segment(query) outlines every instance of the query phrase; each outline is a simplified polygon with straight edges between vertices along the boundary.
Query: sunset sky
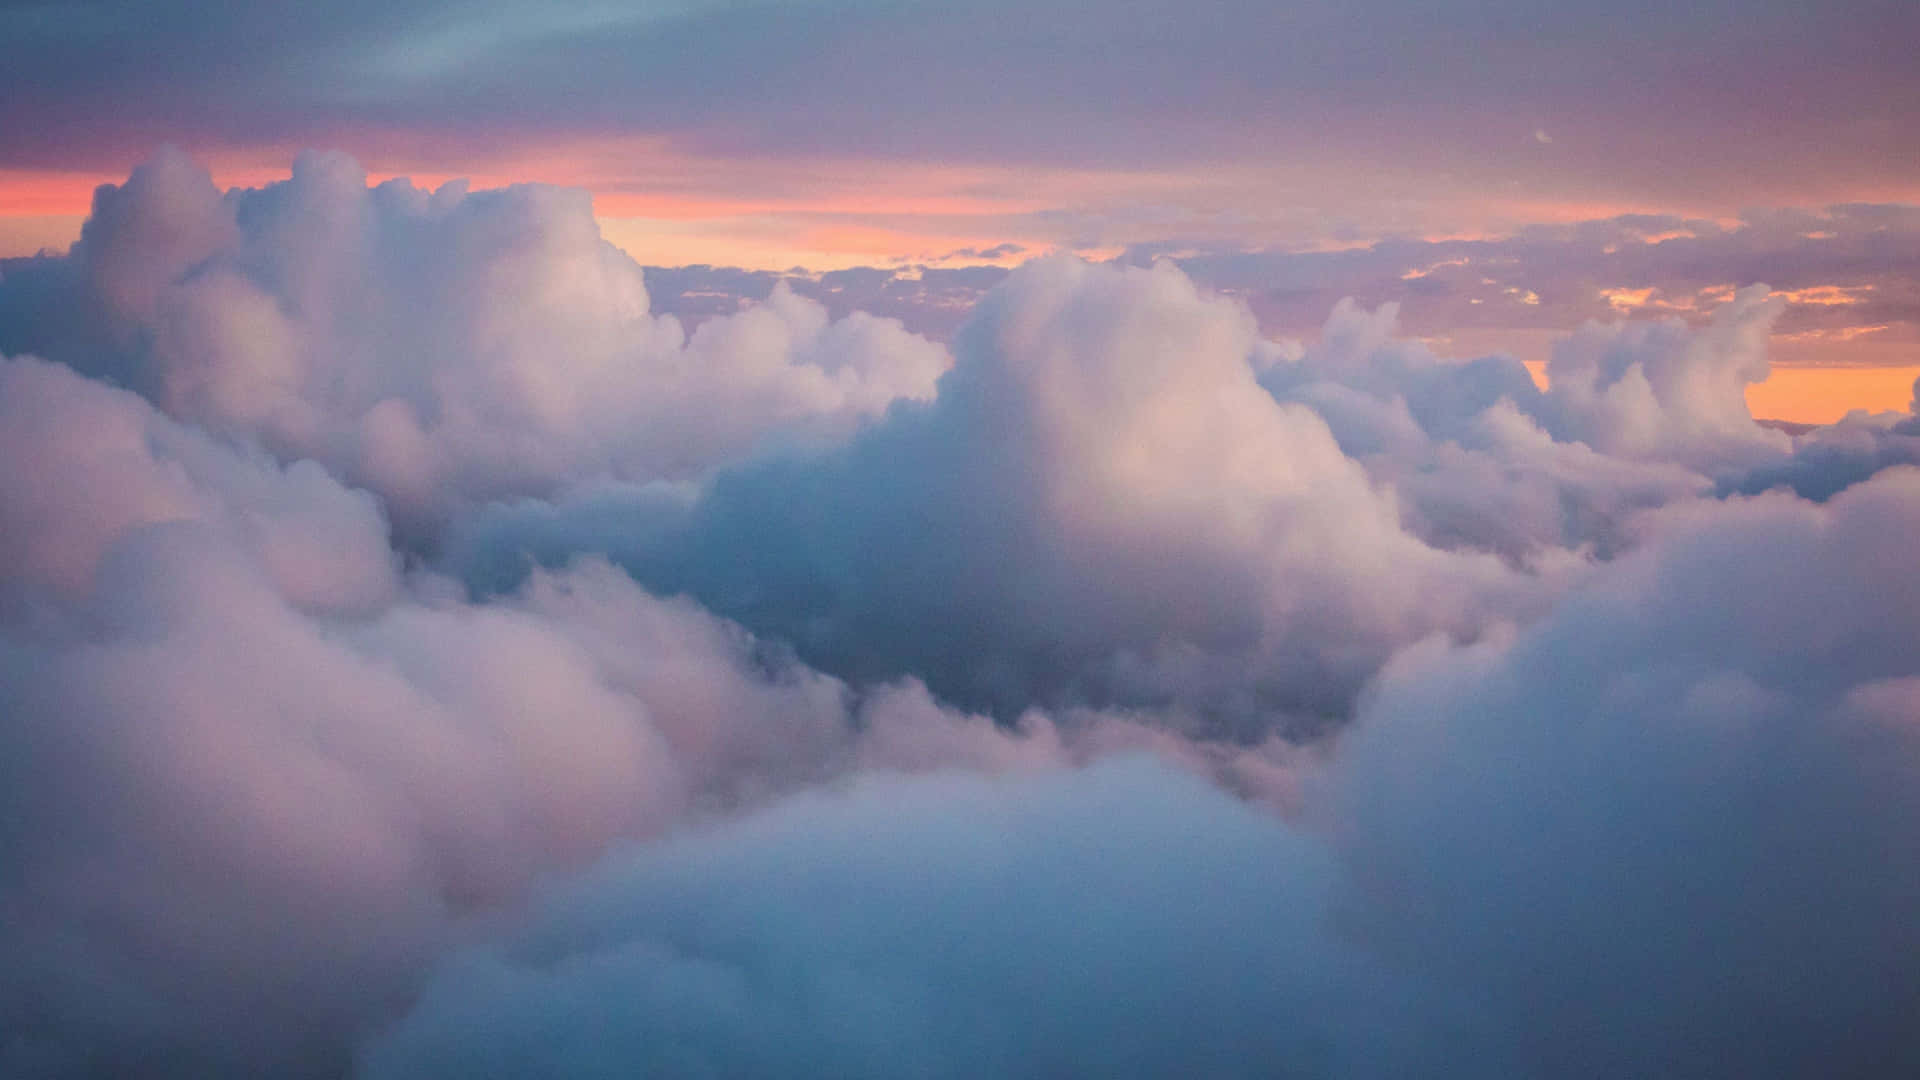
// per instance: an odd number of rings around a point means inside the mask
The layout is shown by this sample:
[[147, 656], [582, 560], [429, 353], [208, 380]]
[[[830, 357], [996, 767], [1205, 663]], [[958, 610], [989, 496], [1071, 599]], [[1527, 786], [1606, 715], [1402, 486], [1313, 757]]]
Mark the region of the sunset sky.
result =
[[0, 1], [0, 1080], [1914, 1080], [1920, 1057], [1920, 7], [1912, 0], [603, 0]]
[[[426, 186], [468, 177], [477, 188], [534, 180], [589, 189], [605, 235], [647, 266], [709, 265], [763, 271], [1011, 265], [1049, 250], [1220, 267], [1278, 333], [1312, 334], [1334, 293], [1403, 304], [1408, 331], [1544, 360], [1536, 330], [1567, 331], [1586, 318], [1676, 312], [1697, 319], [1731, 288], [1761, 280], [1788, 293], [1775, 361], [1788, 365], [1920, 367], [1920, 80], [1911, 56], [1920, 14], [1904, 0], [1598, 5], [1400, 0], [1289, 3], [1128, 0], [710, 2], [244, 5], [103, 1], [0, 6], [0, 257], [63, 249], [76, 238], [93, 192], [166, 143], [189, 151], [226, 187], [275, 180], [303, 147], [349, 151], [377, 178], [405, 175]], [[1770, 416], [1826, 420], [1848, 407], [1904, 408], [1907, 390], [1890, 375], [1788, 376], [1755, 400]]]

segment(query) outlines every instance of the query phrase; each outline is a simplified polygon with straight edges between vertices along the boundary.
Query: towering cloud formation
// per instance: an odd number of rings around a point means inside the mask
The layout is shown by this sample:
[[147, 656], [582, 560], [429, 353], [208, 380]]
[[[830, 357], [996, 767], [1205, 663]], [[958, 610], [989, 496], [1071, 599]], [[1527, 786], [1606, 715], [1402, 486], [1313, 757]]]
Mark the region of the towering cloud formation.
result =
[[1205, 293], [1177, 270], [1038, 261], [994, 288], [947, 350], [863, 315], [838, 320], [786, 292], [683, 338], [570, 193], [373, 187], [343, 158], [305, 157], [288, 183], [223, 196], [187, 161], [165, 154], [101, 197], [81, 246], [0, 284], [4, 331], [50, 357], [0, 359], [0, 782], [0, 1074], [29, 1076], [914, 1075], [1631, 1075], [1903, 1075], [1917, 1069], [1919, 842], [1920, 597], [1901, 539], [1920, 526], [1920, 472], [1902, 466], [1913, 418], [1863, 418], [1795, 441], [1752, 424], [1738, 399], [1764, 364], [1765, 293], [1747, 293], [1711, 325], [1590, 325], [1564, 344], [1545, 392], [1512, 360], [1451, 361], [1392, 337], [1394, 312], [1341, 304], [1312, 348], [1264, 340], [1241, 304]]
[[1790, 442], [1782, 433], [1755, 426], [1744, 399], [1745, 387], [1767, 377], [1766, 336], [1784, 304], [1769, 300], [1765, 286], [1752, 286], [1736, 294], [1731, 304], [1716, 312], [1709, 326], [1695, 333], [1678, 319], [1586, 327], [1556, 348], [1548, 368], [1551, 426], [1561, 437], [1586, 442], [1599, 451], [1631, 459], [1668, 460], [1709, 471], [1778, 457]]

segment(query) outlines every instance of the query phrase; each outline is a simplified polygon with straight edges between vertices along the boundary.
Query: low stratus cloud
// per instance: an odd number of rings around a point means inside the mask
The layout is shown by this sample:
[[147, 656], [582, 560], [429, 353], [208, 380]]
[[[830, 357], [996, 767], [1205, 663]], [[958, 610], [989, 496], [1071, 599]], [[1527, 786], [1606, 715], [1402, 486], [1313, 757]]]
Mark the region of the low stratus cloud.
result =
[[1743, 406], [1784, 305], [1765, 285], [1737, 291], [1708, 320], [1589, 324], [1558, 344], [1544, 392], [1512, 358], [1451, 359], [1395, 334], [1396, 309], [1336, 304], [1312, 347], [1265, 338], [1245, 301], [1200, 287], [1180, 269], [1038, 260], [991, 288], [944, 348], [877, 316], [841, 316], [787, 291], [684, 331], [650, 306], [639, 268], [599, 240], [583, 198], [558, 190], [371, 187], [345, 158], [304, 157], [287, 183], [221, 194], [186, 159], [164, 154], [100, 197], [81, 246], [0, 281], [0, 332], [37, 352], [0, 365], [0, 890], [0, 1073], [28, 1076], [1169, 1075], [1906, 1075], [1920, 1065], [1915, 929], [1920, 598], [1902, 541], [1920, 525], [1912, 416], [1862, 417], [1796, 438], [1756, 425]]

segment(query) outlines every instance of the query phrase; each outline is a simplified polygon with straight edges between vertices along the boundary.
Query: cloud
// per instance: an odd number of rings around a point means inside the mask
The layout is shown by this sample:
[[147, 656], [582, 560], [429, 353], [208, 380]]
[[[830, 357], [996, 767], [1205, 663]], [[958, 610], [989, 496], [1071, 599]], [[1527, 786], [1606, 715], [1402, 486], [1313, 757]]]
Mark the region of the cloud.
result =
[[[1399, 308], [1389, 303], [1371, 312], [1345, 299], [1330, 314], [1314, 347], [1283, 349], [1260, 371], [1260, 383], [1279, 400], [1303, 403], [1327, 421], [1343, 451], [1363, 464], [1376, 482], [1393, 487], [1406, 509], [1406, 525], [1429, 543], [1453, 549], [1494, 551], [1520, 564], [1550, 563], [1558, 552], [1591, 548], [1605, 555], [1623, 544], [1627, 524], [1639, 511], [1689, 497], [1707, 488], [1706, 477], [1671, 460], [1632, 460], [1595, 450], [1577, 424], [1595, 410], [1574, 378], [1542, 393], [1519, 361], [1495, 355], [1462, 363], [1441, 358], [1420, 342], [1394, 338]], [[1608, 420], [1667, 430], [1662, 408], [1690, 409], [1695, 403], [1648, 393]], [[1633, 341], [1614, 353], [1615, 362], [1628, 372], [1647, 361], [1646, 351]], [[1708, 407], [1729, 414], [1742, 407], [1735, 387], [1733, 401], [1708, 397]], [[1747, 420], [1756, 443], [1769, 437]], [[1595, 327], [1588, 334], [1628, 333]], [[1571, 424], [1560, 419], [1571, 411], [1579, 419]], [[1670, 328], [1690, 348], [1685, 332]]]
[[51, 589], [66, 598], [83, 596], [98, 586], [98, 576], [123, 534], [168, 522], [210, 522], [240, 538], [280, 591], [304, 609], [342, 613], [367, 610], [387, 601], [396, 589], [396, 568], [378, 503], [366, 493], [346, 488], [310, 461], [283, 468], [263, 455], [238, 452], [160, 415], [135, 394], [84, 379], [67, 368], [28, 358], [0, 359], [0, 448], [13, 465], [0, 480], [1, 581], [12, 599]]
[[[1201, 285], [1245, 300], [1269, 335], [1310, 338], [1323, 330], [1328, 311], [1345, 297], [1371, 308], [1394, 303], [1400, 327], [1446, 354], [1469, 350], [1516, 350], [1523, 359], [1547, 359], [1549, 339], [1585, 322], [1678, 317], [1698, 328], [1746, 283], [1767, 281], [1783, 307], [1773, 327], [1773, 347], [1787, 363], [1894, 364], [1905, 362], [1896, 350], [1920, 338], [1920, 217], [1910, 205], [1846, 204], [1820, 209], [1748, 210], [1732, 222], [1677, 215], [1635, 214], [1558, 224], [1506, 224], [1485, 237], [1428, 239], [1398, 234], [1363, 245], [1342, 237], [1333, 251], [1324, 237], [1305, 245], [1261, 244], [1240, 226], [1228, 237], [1200, 231], [1129, 245], [1114, 261], [1143, 266], [1170, 258]], [[895, 317], [917, 331], [948, 339], [975, 300], [1007, 273], [995, 266], [957, 268], [857, 268], [814, 277], [784, 275], [790, 286], [839, 312], [859, 308]], [[781, 275], [712, 267], [648, 268], [659, 306], [698, 319], [764, 297]]]
[[[1777, 288], [1785, 305], [1776, 331], [1784, 344], [1800, 336], [1877, 327], [1891, 340], [1910, 338], [1920, 317], [1912, 286], [1920, 270], [1914, 233], [1920, 221], [1910, 206], [1853, 204], [1816, 209], [1749, 210], [1732, 222], [1677, 215], [1628, 215], [1569, 223], [1518, 225], [1488, 237], [1425, 239], [1403, 236], [1334, 251], [1232, 250], [1199, 240], [1167, 250], [1142, 244], [1121, 257], [1139, 263], [1171, 253], [1196, 280], [1245, 298], [1271, 332], [1297, 335], [1315, 330], [1329, 307], [1345, 295], [1371, 304], [1398, 303], [1408, 329], [1424, 337], [1462, 338], [1490, 329], [1561, 331], [1588, 320], [1681, 316], [1697, 326], [1747, 283], [1765, 281]], [[1857, 356], [1856, 362], [1891, 362], [1857, 349], [1823, 358]]]
[[1700, 331], [1692, 331], [1680, 320], [1588, 326], [1555, 347], [1547, 372], [1551, 387], [1544, 403], [1550, 426], [1566, 440], [1585, 442], [1601, 452], [1632, 460], [1663, 459], [1710, 471], [1778, 458], [1791, 442], [1783, 433], [1755, 424], [1744, 399], [1745, 386], [1764, 380], [1768, 370], [1766, 336], [1782, 305], [1770, 300], [1765, 285], [1745, 288]]
[[600, 238], [584, 192], [529, 186], [473, 194], [456, 182], [429, 194], [399, 180], [370, 189], [357, 163], [340, 156], [303, 154], [286, 182], [221, 195], [201, 169], [176, 152], [163, 152], [119, 187], [103, 187], [73, 258], [85, 285], [58, 302], [89, 307], [114, 338], [107, 349], [87, 337], [43, 341], [47, 355], [139, 388], [174, 416], [218, 433], [255, 440], [284, 459], [312, 458], [383, 497], [400, 526], [416, 537], [463, 502], [554, 491], [563, 481], [591, 475], [681, 480], [775, 442], [837, 438], [896, 399], [928, 396], [948, 361], [943, 349], [863, 312], [830, 321], [821, 306], [778, 288], [762, 303], [685, 334], [676, 319], [652, 317], [641, 268]]
[[959, 248], [936, 257], [931, 261], [946, 262], [962, 260], [1001, 260], [1027, 253], [1028, 249], [1019, 243], [1005, 242], [987, 247], [971, 247]]
[[1395, 499], [1343, 453], [1318, 414], [1277, 401], [1258, 384], [1249, 358], [1264, 348], [1244, 307], [1200, 292], [1172, 266], [1122, 270], [1059, 258], [1028, 264], [983, 300], [955, 343], [958, 361], [931, 405], [899, 409], [839, 450], [722, 472], [690, 505], [636, 495], [627, 514], [507, 508], [480, 514], [452, 544], [454, 562], [478, 577], [523, 551], [612, 550], [641, 578], [669, 591], [689, 590], [720, 612], [795, 643], [814, 662], [858, 680], [918, 674], [943, 695], [1011, 717], [1030, 704], [1193, 705], [1223, 722], [1324, 724], [1394, 646], [1438, 629], [1469, 636], [1523, 603], [1532, 585], [1484, 553], [1437, 551], [1403, 529]]
[[1920, 607], [1899, 541], [1920, 521], [1920, 471], [1897, 468], [1818, 507], [1784, 494], [1671, 511], [1645, 546], [1609, 565], [1532, 627], [1463, 647], [1435, 639], [1401, 654], [1374, 685], [1296, 819], [1267, 818], [1191, 779], [1139, 761], [1005, 779], [865, 780], [842, 794], [804, 796], [717, 828], [619, 854], [542, 898], [524, 925], [446, 958], [415, 1009], [362, 1053], [362, 1076], [614, 1076], [649, 1070], [712, 1075], [1052, 1075], [1071, 1070], [1157, 1077], [1196, 1068], [1226, 1076], [1902, 1075], [1920, 1062], [1910, 1018], [1920, 999], [1912, 918], [1920, 876], [1901, 854], [1915, 844], [1920, 672], [1909, 647]]
[[1918, 1063], [1914, 847], [1919, 604], [1904, 540], [1920, 527], [1920, 472], [1906, 465], [1912, 417], [1863, 417], [1795, 439], [1755, 426], [1742, 405], [1781, 305], [1759, 287], [1704, 322], [1594, 322], [1564, 341], [1544, 392], [1513, 359], [1452, 360], [1397, 335], [1395, 308], [1338, 303], [1310, 347], [1264, 338], [1249, 307], [1180, 271], [1046, 258], [1011, 272], [976, 304], [946, 350], [874, 316], [833, 315], [788, 287], [686, 333], [651, 310], [642, 270], [600, 241], [577, 193], [369, 187], [349, 160], [307, 156], [287, 183], [223, 196], [188, 161], [165, 154], [101, 196], [80, 248], [0, 282], [0, 306], [49, 356], [0, 358], [0, 715], [0, 1073], [11, 1075], [629, 1075], [636, 1071], [914, 1075], [1300, 1071], [1313, 1076], [1906, 1074]]
[[1902, 467], [1845, 492], [1822, 508], [1782, 494], [1675, 511], [1649, 546], [1620, 560], [1518, 638], [1462, 648], [1431, 646], [1402, 655], [1383, 675], [1341, 755], [1356, 931], [1444, 987], [1481, 1028], [1488, 1072], [1522, 1075], [1895, 1076], [1920, 1064], [1920, 1043], [1905, 1020], [1920, 1001], [1910, 909], [1920, 897], [1920, 876], [1901, 852], [1916, 841], [1915, 662], [1908, 641], [1919, 605], [1899, 542], [1920, 512], [1920, 472]]
[[1752, 422], [1742, 392], [1766, 371], [1766, 330], [1778, 308], [1759, 287], [1697, 331], [1677, 322], [1591, 324], [1557, 347], [1554, 388], [1542, 393], [1518, 361], [1496, 357], [1461, 363], [1392, 337], [1395, 311], [1339, 304], [1312, 349], [1262, 340], [1241, 303], [1201, 291], [1172, 264], [1123, 269], [1060, 258], [1028, 264], [986, 295], [955, 339], [956, 364], [931, 405], [897, 411], [838, 450], [722, 471], [699, 493], [594, 490], [567, 502], [493, 507], [463, 522], [449, 548], [451, 563], [476, 582], [510, 581], [526, 554], [553, 563], [578, 550], [610, 553], [656, 588], [691, 592], [727, 616], [794, 643], [811, 662], [855, 680], [917, 674], [941, 694], [1009, 718], [1032, 704], [1183, 705], [1228, 728], [1311, 730], [1339, 722], [1360, 685], [1392, 651], [1436, 630], [1468, 639], [1507, 619], [1525, 618], [1587, 560], [1631, 545], [1631, 522], [1641, 511], [1708, 493], [1715, 477], [1787, 460], [1790, 438]]
[[453, 581], [403, 567], [373, 496], [344, 486], [311, 461], [286, 466], [173, 421], [138, 396], [35, 359], [0, 359], [0, 445], [17, 466], [0, 485], [0, 729], [0, 948], [11, 960], [0, 980], [0, 1071], [12, 1075], [339, 1075], [352, 1036], [401, 1009], [434, 956], [484, 922], [511, 911], [537, 879], [583, 866], [614, 843], [737, 812], [794, 789], [857, 773], [1059, 768], [1124, 749], [1151, 750], [1263, 800], [1285, 801], [1294, 762], [1285, 746], [1193, 746], [1139, 717], [1033, 715], [1006, 730], [938, 703], [915, 682], [855, 687], [801, 665], [778, 642], [759, 639], [682, 599], [657, 599], [602, 562], [535, 577], [511, 595], [471, 604]]
[[1808, 499], [1822, 501], [1895, 465], [1920, 465], [1920, 424], [1913, 416], [1894, 413], [1871, 415], [1855, 412], [1838, 423], [1814, 429], [1795, 438], [1792, 458], [1759, 466], [1747, 472], [1722, 478], [1722, 490], [1750, 494], [1785, 487]]
[[858, 310], [899, 321], [908, 329], [941, 341], [949, 340], [980, 297], [1009, 272], [991, 265], [944, 267], [915, 265], [906, 267], [861, 267], [810, 274], [755, 271], [713, 266], [646, 267], [647, 284], [657, 311], [672, 314], [690, 326], [720, 314], [730, 313], [749, 303], [762, 301], [781, 283], [796, 294], [822, 303], [836, 318]]
[[361, 1074], [370, 1077], [713, 1075], [1037, 1077], [1089, 1071], [1111, 1076], [1341, 1074], [1387, 1053], [1346, 1020], [1374, 974], [1339, 954], [1322, 927], [1334, 870], [1326, 850], [1280, 823], [1193, 779], [1133, 759], [1066, 776], [865, 781], [843, 795], [804, 797], [763, 815], [616, 859], [544, 900], [532, 926], [505, 942], [476, 948], [447, 961], [414, 1012], [366, 1053]]
[[[736, 741], [688, 716], [707, 703], [770, 744], [794, 737], [777, 760], [799, 773], [807, 725], [845, 724], [841, 689], [819, 677], [769, 681], [747, 644], [689, 606], [657, 603], [608, 570], [539, 583], [513, 603], [466, 611], [426, 579], [402, 580], [373, 499], [341, 487], [311, 462], [284, 470], [175, 425], [135, 397], [38, 361], [0, 361], [0, 401], [16, 464], [0, 497], [9, 551], [0, 585], [0, 742], [6, 754], [2, 949], [13, 959], [0, 985], [8, 1073], [65, 1075], [70, 1070], [309, 1070], [319, 1076], [336, 1067], [343, 1030], [397, 1001], [412, 971], [461, 911], [505, 897], [534, 873], [594, 854], [608, 839], [664, 821], [709, 792], [695, 774]], [[631, 654], [616, 671], [603, 632], [667, 668], [656, 674]]]
[[[401, 1001], [419, 967], [465, 915], [508, 901], [538, 874], [580, 863], [618, 836], [644, 836], [683, 816], [718, 812], [829, 774], [856, 755], [853, 692], [687, 603], [654, 599], [604, 565], [536, 579], [513, 597], [477, 608], [449, 582], [402, 570], [375, 500], [305, 461], [286, 467], [178, 424], [135, 395], [38, 360], [0, 360], [0, 443], [15, 466], [0, 485], [0, 757], [4, 757], [0, 950], [12, 959], [0, 981], [1, 1072], [335, 1073], [348, 1031]], [[902, 698], [872, 721], [910, 744], [915, 723], [980, 723]]]

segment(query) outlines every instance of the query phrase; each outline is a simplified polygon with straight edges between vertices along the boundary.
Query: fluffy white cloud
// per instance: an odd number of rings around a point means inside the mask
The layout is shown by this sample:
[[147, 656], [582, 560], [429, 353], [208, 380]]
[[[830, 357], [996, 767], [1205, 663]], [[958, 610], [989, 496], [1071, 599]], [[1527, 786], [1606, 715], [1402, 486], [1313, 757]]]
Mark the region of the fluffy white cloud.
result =
[[1662, 521], [1645, 547], [1607, 567], [1531, 628], [1463, 647], [1432, 639], [1390, 664], [1291, 822], [1264, 816], [1192, 781], [1140, 763], [1003, 780], [866, 781], [844, 796], [807, 796], [712, 830], [625, 852], [545, 898], [525, 925], [446, 959], [417, 1007], [362, 1054], [363, 1076], [616, 1076], [644, 1070], [703, 1075], [1172, 1075], [1382, 1077], [1411, 1075], [1796, 1077], [1905, 1075], [1920, 1064], [1911, 1018], [1920, 1001], [1917, 844], [1920, 837], [1920, 667], [1909, 644], [1920, 630], [1920, 600], [1901, 540], [1920, 524], [1920, 470], [1894, 470], [1819, 507], [1785, 495], [1689, 508]]
[[1588, 325], [1556, 346], [1547, 369], [1550, 387], [1545, 404], [1548, 427], [1561, 437], [1586, 442], [1599, 451], [1630, 459], [1671, 461], [1711, 472], [1749, 466], [1782, 456], [1791, 444], [1786, 434], [1754, 424], [1744, 397], [1745, 388], [1768, 374], [1767, 335], [1785, 303], [1770, 298], [1767, 287], [1755, 284], [1739, 291], [1729, 305], [1715, 312], [1709, 325], [1697, 332], [1678, 319]]
[[308, 1055], [316, 1075], [336, 1067], [346, 1029], [389, 1006], [456, 915], [510, 896], [536, 873], [593, 856], [613, 837], [638, 835], [696, 809], [719, 810], [822, 774], [853, 732], [847, 688], [792, 664], [685, 602], [657, 601], [606, 567], [536, 581], [509, 602], [468, 608], [446, 582], [402, 577], [373, 497], [344, 488], [310, 461], [284, 468], [174, 423], [136, 396], [39, 361], [0, 359], [0, 449], [13, 465], [0, 481], [0, 743], [4, 758], [0, 950], [12, 958], [0, 983], [6, 1072], [288, 1067]]
[[1783, 494], [1683, 510], [1659, 524], [1658, 537], [1561, 601], [1552, 615], [1516, 638], [1457, 649], [1436, 643], [1403, 655], [1383, 674], [1340, 756], [1338, 803], [1352, 876], [1349, 927], [1445, 989], [1473, 1029], [1460, 1040], [1491, 1075], [1895, 1076], [1920, 1068], [1920, 1043], [1909, 1020], [1920, 1003], [1919, 867], [1910, 856], [1920, 838], [1920, 660], [1910, 646], [1920, 628], [1920, 591], [1904, 538], [1920, 525], [1920, 471], [1897, 468], [1818, 507]]
[[1393, 647], [1438, 629], [1465, 636], [1525, 608], [1539, 584], [1483, 552], [1437, 550], [1403, 528], [1398, 501], [1343, 452], [1319, 413], [1276, 400], [1257, 383], [1251, 359], [1269, 351], [1242, 305], [1202, 293], [1172, 265], [1126, 270], [1061, 258], [1027, 265], [986, 297], [956, 341], [957, 362], [931, 405], [898, 410], [840, 450], [724, 471], [690, 504], [639, 491], [623, 521], [613, 499], [587, 500], [579, 513], [522, 505], [481, 514], [453, 547], [468, 567], [520, 551], [613, 550], [645, 580], [693, 592], [719, 611], [789, 639], [827, 668], [864, 678], [916, 673], [941, 692], [1012, 715], [1033, 701], [1187, 705], [1229, 724], [1322, 726]]
[[407, 1021], [375, 1043], [362, 1059], [364, 1077], [893, 1076], [948, 1077], [1349, 1075], [1391, 1056], [1392, 1042], [1352, 1018], [1383, 1001], [1366, 966], [1342, 955], [1324, 926], [1335, 871], [1327, 850], [1269, 817], [1193, 779], [1135, 760], [1076, 773], [995, 781], [957, 777], [862, 782], [845, 795], [808, 797], [718, 831], [695, 833], [613, 861], [544, 901], [529, 930], [449, 959]]
[[244, 549], [293, 603], [313, 611], [361, 611], [384, 602], [394, 591], [396, 558], [388, 548], [385, 522], [372, 496], [344, 487], [311, 461], [282, 468], [263, 455], [237, 451], [160, 415], [135, 394], [82, 378], [66, 368], [30, 358], [0, 358], [0, 454], [10, 465], [0, 476], [0, 596], [20, 599], [44, 588], [82, 596], [96, 587], [100, 565], [120, 537], [141, 526], [177, 521], [209, 521], [244, 541]]
[[774, 442], [839, 437], [898, 398], [927, 398], [948, 361], [943, 348], [865, 313], [830, 322], [823, 307], [781, 288], [767, 303], [705, 324], [689, 339], [673, 317], [652, 317], [640, 266], [600, 237], [586, 192], [537, 186], [471, 193], [459, 182], [429, 193], [397, 180], [370, 189], [359, 165], [340, 155], [302, 154], [288, 181], [224, 195], [183, 155], [164, 150], [120, 187], [103, 188], [75, 256], [88, 287], [83, 295], [115, 333], [111, 356], [80, 355], [80, 366], [115, 372], [178, 418], [258, 441], [284, 460], [311, 457], [386, 498], [401, 525], [416, 532], [466, 501], [553, 491], [563, 481], [602, 474], [630, 479], [685, 478]]
[[958, 360], [931, 406], [900, 410], [841, 449], [722, 471], [700, 491], [592, 489], [556, 508], [534, 503], [489, 509], [457, 526], [452, 561], [476, 580], [512, 580], [520, 559], [606, 551], [654, 586], [691, 591], [725, 614], [795, 643], [812, 662], [856, 679], [919, 675], [941, 692], [1009, 718], [1034, 702], [1183, 706], [1230, 730], [1302, 732], [1339, 722], [1359, 685], [1391, 651], [1436, 630], [1468, 639], [1505, 620], [1532, 618], [1557, 588], [1634, 544], [1636, 519], [1653, 508], [1710, 496], [1717, 482], [1789, 461], [1790, 437], [1755, 424], [1743, 403], [1746, 383], [1766, 371], [1765, 332], [1777, 305], [1750, 289], [1704, 329], [1673, 323], [1588, 325], [1561, 346], [1547, 391], [1511, 358], [1451, 361], [1393, 335], [1396, 309], [1339, 304], [1313, 348], [1262, 340], [1243, 305], [1199, 290], [1171, 264], [1121, 269], [1056, 258], [1017, 270], [982, 300], [954, 342]]
[[1039, 261], [1007, 276], [946, 350], [861, 314], [836, 320], [788, 291], [682, 338], [573, 192], [368, 186], [345, 158], [305, 157], [288, 183], [222, 196], [190, 162], [165, 154], [101, 196], [80, 249], [24, 289], [63, 302], [44, 360], [0, 360], [0, 1072], [10, 1075], [629, 1075], [636, 1071], [841, 1075], [1136, 1074], [1781, 1076], [1915, 1071], [1916, 941], [1920, 596], [1903, 542], [1920, 524], [1911, 417], [1860, 418], [1790, 443], [1745, 415], [1773, 305], [1749, 291], [1710, 326], [1594, 324], [1563, 345], [1544, 393], [1513, 360], [1449, 361], [1393, 336], [1394, 310], [1338, 305], [1313, 349], [1263, 341], [1243, 304], [1202, 291], [1178, 270]]
[[[1280, 350], [1261, 362], [1261, 383], [1279, 399], [1305, 404], [1326, 419], [1344, 451], [1363, 463], [1376, 481], [1392, 485], [1405, 502], [1407, 526], [1437, 546], [1495, 551], [1517, 562], [1550, 565], [1568, 550], [1591, 549], [1607, 555], [1624, 543], [1629, 522], [1639, 511], [1703, 493], [1711, 481], [1684, 463], [1654, 454], [1647, 459], [1617, 456], [1581, 437], [1587, 430], [1561, 420], [1567, 413], [1588, 417], [1593, 375], [1584, 383], [1572, 376], [1543, 393], [1519, 361], [1497, 356], [1461, 362], [1440, 358], [1421, 343], [1394, 338], [1398, 307], [1390, 303], [1370, 312], [1347, 300], [1335, 306], [1315, 347]], [[1612, 361], [1626, 372], [1673, 361], [1655, 350], [1636, 350], [1633, 328], [1591, 326], [1582, 332], [1595, 339], [1614, 333], [1624, 339]], [[1662, 399], [1638, 403], [1650, 411], [1640, 422], [1663, 429]], [[1743, 423], [1762, 440], [1776, 435], [1728, 414], [1728, 424]], [[1693, 349], [1692, 338], [1669, 327], [1680, 339], [1665, 348]], [[1715, 396], [1710, 405], [1723, 413], [1733, 407]], [[1674, 409], [1690, 408], [1691, 400], [1672, 402]]]
[[180, 425], [137, 396], [37, 360], [0, 358], [0, 447], [14, 464], [0, 488], [0, 862], [0, 949], [11, 961], [0, 975], [0, 1071], [12, 1075], [338, 1075], [352, 1034], [387, 1017], [407, 1000], [426, 964], [469, 924], [511, 911], [540, 876], [582, 866], [616, 841], [650, 837], [676, 823], [729, 815], [796, 788], [858, 773], [1058, 768], [1124, 749], [1150, 749], [1271, 803], [1289, 799], [1296, 756], [1284, 747], [1197, 746], [1135, 717], [1033, 715], [1012, 729], [944, 707], [913, 681], [857, 690], [682, 599], [657, 599], [602, 562], [533, 578], [511, 595], [474, 605], [451, 580], [402, 570], [373, 497], [344, 487], [310, 461], [288, 467]]

